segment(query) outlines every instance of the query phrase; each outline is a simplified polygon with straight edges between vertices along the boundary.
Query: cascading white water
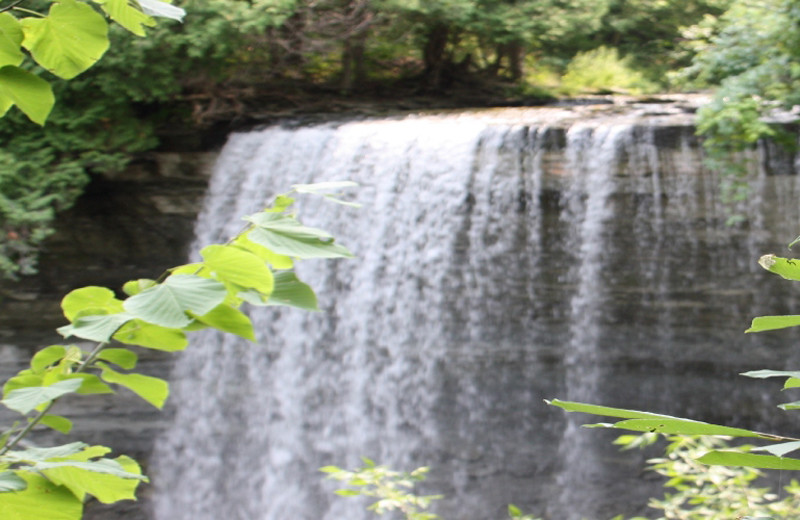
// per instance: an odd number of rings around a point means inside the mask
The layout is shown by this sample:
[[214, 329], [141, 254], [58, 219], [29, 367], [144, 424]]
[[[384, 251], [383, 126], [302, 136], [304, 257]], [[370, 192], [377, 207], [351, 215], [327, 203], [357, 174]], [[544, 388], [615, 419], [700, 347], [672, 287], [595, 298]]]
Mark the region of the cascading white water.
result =
[[[750, 343], [740, 337], [720, 346], [694, 324], [701, 319], [719, 336], [720, 323], [751, 302], [752, 293], [731, 293], [730, 259], [760, 253], [769, 227], [781, 241], [790, 233], [769, 214], [758, 223], [760, 234], [746, 243], [725, 228], [713, 194], [714, 181], [699, 173], [699, 151], [685, 144], [690, 128], [665, 148], [640, 120], [594, 122], [564, 131], [566, 124], [540, 119], [529, 123], [523, 111], [512, 116], [471, 112], [266, 130], [232, 135], [221, 155], [197, 229], [197, 245], [223, 240], [241, 227], [239, 216], [257, 211], [274, 195], [296, 183], [349, 179], [361, 184], [354, 195], [364, 206], [359, 211], [310, 199], [302, 199], [299, 213], [303, 222], [328, 229], [357, 254], [357, 260], [301, 263], [298, 274], [318, 292], [323, 312], [311, 314], [290, 309], [252, 313], [259, 340], [257, 345], [209, 333], [180, 356], [173, 375], [174, 423], [157, 442], [150, 471], [156, 489], [152, 504], [156, 519], [303, 520], [365, 519], [364, 504], [333, 496], [317, 469], [324, 465], [356, 466], [362, 455], [402, 470], [428, 464], [434, 469], [424, 490], [448, 496], [437, 509], [445, 519], [474, 520], [503, 517], [508, 502], [551, 518], [600, 518], [597, 512], [644, 502], [640, 495], [620, 496], [637, 478], [641, 467], [627, 468], [606, 444], [581, 440], [574, 421], [542, 403], [543, 398], [562, 397], [683, 414], [709, 399], [684, 393], [696, 388], [737, 396], [724, 376], [678, 388], [662, 384], [666, 366], [684, 378], [689, 362], [704, 363], [748, 350]], [[766, 215], [773, 178], [752, 210]], [[736, 416], [741, 403], [730, 403], [716, 412]], [[708, 297], [723, 308], [705, 309]], [[798, 216], [788, 200], [784, 210]], [[762, 352], [762, 360], [779, 359]]]

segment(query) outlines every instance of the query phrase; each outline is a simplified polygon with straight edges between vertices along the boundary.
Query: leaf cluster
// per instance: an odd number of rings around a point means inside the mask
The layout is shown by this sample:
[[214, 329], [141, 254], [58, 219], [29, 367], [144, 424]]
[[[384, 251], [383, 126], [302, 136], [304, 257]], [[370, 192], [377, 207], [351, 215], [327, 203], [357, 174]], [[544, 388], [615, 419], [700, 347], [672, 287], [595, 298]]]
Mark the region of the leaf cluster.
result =
[[[316, 258], [347, 258], [353, 255], [325, 231], [300, 224], [292, 210], [294, 199], [288, 194], [279, 196], [273, 206], [247, 218], [244, 230], [224, 244], [210, 245], [201, 250], [201, 262], [174, 267], [157, 279], [140, 279], [127, 282], [122, 288], [123, 297], [105, 287], [91, 286], [73, 290], [62, 299], [61, 308], [69, 323], [57, 330], [64, 338], [76, 338], [76, 343], [44, 347], [33, 356], [28, 367], [4, 383], [1, 403], [23, 417], [0, 435], [0, 513], [3, 518], [25, 517], [36, 502], [44, 501], [44, 517], [68, 520], [80, 518], [85, 495], [91, 495], [104, 503], [133, 498], [138, 483], [146, 480], [135, 461], [127, 457], [107, 458], [108, 448], [75, 443], [57, 447], [19, 449], [22, 440], [40, 425], [68, 434], [72, 427], [70, 419], [50, 412], [59, 400], [69, 395], [107, 394], [122, 386], [157, 408], [163, 407], [169, 392], [166, 380], [135, 372], [139, 356], [132, 346], [172, 352], [187, 348], [189, 332], [211, 328], [255, 341], [255, 333], [249, 317], [240, 308], [244, 302], [259, 306], [281, 305], [317, 311], [315, 292], [295, 275], [292, 268], [298, 260]], [[297, 186], [297, 193], [319, 193], [335, 201], [340, 201], [329, 192], [353, 185], [347, 182]]]

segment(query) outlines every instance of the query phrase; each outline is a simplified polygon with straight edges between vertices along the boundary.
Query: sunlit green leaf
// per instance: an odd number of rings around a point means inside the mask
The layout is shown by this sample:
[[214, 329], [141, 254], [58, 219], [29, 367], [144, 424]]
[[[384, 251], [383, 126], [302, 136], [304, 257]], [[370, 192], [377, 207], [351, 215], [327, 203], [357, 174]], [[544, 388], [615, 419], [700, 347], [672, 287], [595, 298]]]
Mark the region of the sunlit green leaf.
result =
[[736, 451], [715, 450], [709, 452], [697, 460], [703, 464], [715, 465], [745, 467], [750, 467], [764, 469], [793, 470], [800, 470], [800, 460], [769, 455], [761, 455]]
[[7, 65], [0, 68], [0, 117], [15, 105], [32, 121], [40, 125], [44, 124], [55, 102], [55, 98], [50, 84], [40, 77], [14, 65]]
[[782, 329], [791, 327], [800, 326], [800, 315], [786, 315], [784, 316], [761, 316], [753, 319], [750, 327], [744, 332], [748, 333], [759, 332]]
[[73, 374], [60, 375], [59, 380], [76, 379], [82, 381], [81, 386], [77, 389], [76, 393], [81, 394], [106, 394], [113, 393], [113, 390], [107, 385], [101, 381], [97, 375], [89, 373], [71, 373]]
[[31, 360], [31, 368], [34, 373], [40, 373], [49, 366], [61, 360], [66, 355], [67, 349], [61, 345], [52, 345], [42, 349], [35, 354]]
[[800, 260], [782, 258], [772, 254], [762, 256], [759, 260], [759, 263], [763, 268], [780, 276], [786, 279], [796, 281], [800, 281]]
[[78, 379], [67, 379], [69, 380], [60, 381], [49, 386], [20, 388], [7, 393], [2, 401], [5, 406], [24, 415], [28, 413], [40, 405], [62, 396], [66, 394], [75, 392], [82, 385], [82, 380]]
[[80, 520], [83, 514], [83, 503], [66, 488], [55, 485], [42, 476], [26, 471], [16, 471], [17, 475], [26, 481], [27, 486], [24, 490], [0, 495], [0, 518], [11, 520], [41, 519], [52, 520]]
[[221, 281], [230, 282], [242, 287], [253, 288], [265, 295], [269, 295], [273, 288], [273, 274], [261, 258], [250, 252], [235, 246], [211, 245], [202, 249], [200, 253], [204, 260], [204, 264], [215, 273]]
[[221, 304], [205, 315], [196, 317], [197, 320], [204, 324], [225, 332], [232, 333], [252, 341], [255, 341], [253, 326], [248, 316], [239, 310], [230, 306], [225, 304]]
[[155, 26], [155, 20], [140, 10], [136, 8], [127, 0], [94, 0], [101, 5], [103, 10], [110, 18], [137, 36], [145, 36], [146, 34], [144, 27], [150, 27]]
[[8, 452], [3, 458], [10, 461], [14, 461], [34, 463], [48, 461], [46, 460], [62, 457], [69, 457], [86, 450], [89, 446], [82, 442], [74, 442], [66, 444], [52, 447], [38, 448], [33, 447], [22, 450], [13, 450]]
[[132, 296], [141, 292], [141, 291], [157, 285], [157, 283], [155, 280], [147, 279], [138, 279], [136, 280], [132, 280], [125, 283], [122, 288], [123, 292], [128, 295]]
[[46, 415], [39, 421], [43, 424], [59, 432], [64, 434], [68, 434], [71, 430], [73, 425], [72, 421], [64, 417], [55, 415]]
[[5, 395], [14, 390], [22, 388], [43, 386], [43, 376], [40, 374], [35, 374], [32, 372], [23, 371], [7, 380], [3, 387], [3, 393]]
[[43, 18], [29, 17], [21, 20], [25, 37], [23, 45], [40, 65], [61, 78], [71, 79], [90, 67], [100, 59], [109, 46], [108, 34], [108, 25], [104, 18], [89, 5], [75, 0], [60, 0], [53, 3], [47, 16]]
[[291, 269], [294, 263], [291, 257], [280, 255], [270, 250], [263, 246], [252, 241], [245, 234], [239, 236], [235, 239], [234, 244], [255, 254], [265, 262], [269, 263], [275, 269]]
[[116, 298], [114, 292], [107, 288], [98, 286], [87, 286], [69, 292], [61, 301], [61, 307], [65, 316], [69, 321], [73, 321], [78, 315], [87, 311], [104, 311], [102, 312], [90, 312], [87, 314], [114, 314], [123, 312], [122, 301]]
[[138, 355], [127, 348], [105, 348], [96, 356], [100, 359], [114, 363], [124, 369], [129, 370], [135, 368], [138, 361]]
[[289, 271], [275, 273], [275, 286], [271, 295], [268, 301], [268, 305], [282, 305], [296, 307], [301, 309], [315, 311], [319, 310], [316, 296], [312, 288], [298, 279], [294, 273]]
[[98, 363], [98, 366], [102, 369], [101, 378], [107, 382], [117, 384], [127, 388], [135, 393], [149, 403], [157, 408], [162, 408], [168, 396], [169, 391], [167, 382], [161, 379], [140, 374], [125, 374], [115, 371], [103, 363]]
[[178, 329], [164, 327], [140, 320], [131, 320], [120, 328], [118, 332], [114, 335], [114, 339], [123, 343], [136, 345], [158, 350], [172, 352], [183, 350], [188, 344], [188, 340], [184, 332]]
[[191, 320], [186, 314], [186, 310], [198, 315], [205, 314], [224, 301], [227, 294], [225, 286], [219, 282], [198, 276], [178, 274], [170, 276], [163, 283], [142, 292], [125, 300], [124, 308], [136, 317], [150, 323], [169, 328], [181, 328], [189, 324]]
[[25, 59], [20, 47], [24, 37], [21, 25], [17, 19], [8, 12], [0, 13], [0, 67], [7, 65], [19, 65]]
[[53, 482], [67, 487], [76, 497], [83, 499], [88, 493], [103, 503], [111, 503], [127, 499], [136, 500], [135, 491], [138, 485], [144, 478], [138, 465], [130, 457], [123, 456], [116, 459], [102, 459], [91, 461], [74, 461], [68, 460], [56, 462], [45, 462], [34, 466]]

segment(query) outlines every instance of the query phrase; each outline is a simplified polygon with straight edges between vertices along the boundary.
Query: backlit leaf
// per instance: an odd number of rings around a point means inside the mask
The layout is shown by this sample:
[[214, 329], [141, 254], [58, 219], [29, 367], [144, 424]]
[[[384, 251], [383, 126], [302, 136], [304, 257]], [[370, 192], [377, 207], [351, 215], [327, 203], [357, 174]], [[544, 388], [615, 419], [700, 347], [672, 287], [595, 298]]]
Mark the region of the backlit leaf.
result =
[[169, 391], [167, 382], [161, 379], [140, 374], [126, 374], [115, 371], [103, 363], [98, 363], [98, 366], [102, 369], [101, 378], [107, 382], [120, 385], [129, 389], [146, 401], [157, 408], [162, 408], [168, 396]]
[[135, 491], [138, 485], [144, 478], [138, 465], [130, 457], [123, 456], [116, 459], [102, 459], [90, 461], [72, 460], [39, 463], [34, 467], [46, 476], [53, 482], [67, 487], [76, 497], [83, 499], [88, 493], [103, 503], [111, 503], [127, 499], [136, 500]]
[[6, 113], [11, 106], [15, 105], [32, 121], [40, 125], [44, 124], [55, 102], [55, 98], [50, 84], [40, 77], [14, 65], [7, 65], [0, 68], [0, 116]]
[[35, 354], [31, 360], [31, 368], [34, 373], [40, 373], [49, 366], [61, 360], [66, 355], [67, 349], [61, 345], [52, 345], [42, 349]]
[[98, 342], [105, 342], [109, 341], [114, 333], [125, 323], [132, 319], [132, 315], [124, 312], [115, 314], [101, 314], [81, 316], [77, 317], [71, 324], [56, 329], [62, 336], [67, 337], [73, 336]]
[[786, 315], [784, 316], [761, 316], [753, 319], [750, 327], [744, 332], [748, 333], [759, 332], [782, 329], [791, 327], [800, 326], [800, 315]]
[[800, 281], [800, 260], [788, 259], [777, 256], [773, 254], [763, 255], [759, 260], [759, 263], [763, 268], [780, 276], [786, 279], [796, 281]]
[[65, 487], [57, 486], [42, 476], [26, 471], [16, 471], [17, 475], [26, 481], [26, 486], [25, 490], [0, 495], [0, 518], [11, 520], [39, 519], [56, 520], [80, 520], [83, 512], [83, 503]]
[[24, 60], [24, 55], [20, 48], [24, 35], [19, 21], [13, 16], [7, 12], [0, 13], [0, 67], [7, 65], [18, 65]]
[[61, 433], [67, 434], [71, 431], [72, 427], [72, 421], [64, 417], [55, 415], [45, 415], [40, 421], [41, 423]]
[[182, 350], [188, 345], [188, 341], [184, 332], [178, 329], [164, 327], [140, 320], [131, 320], [120, 328], [113, 338], [123, 343], [136, 345], [158, 350], [173, 352]]
[[224, 301], [227, 294], [225, 286], [219, 282], [198, 276], [178, 274], [170, 276], [163, 283], [142, 292], [125, 300], [124, 308], [134, 316], [147, 322], [169, 328], [181, 328], [189, 324], [191, 320], [186, 314], [186, 310], [198, 315], [205, 314]]
[[116, 298], [115, 293], [106, 287], [94, 286], [87, 286], [69, 292], [61, 301], [61, 307], [65, 316], [69, 321], [73, 321], [80, 313], [93, 314], [101, 314], [101, 312], [92, 312], [86, 313], [86, 311], [103, 311], [102, 314], [114, 314], [123, 312], [122, 301]]
[[306, 310], [317, 311], [319, 310], [316, 296], [312, 288], [298, 279], [294, 273], [289, 271], [275, 273], [275, 286], [271, 295], [267, 303], [269, 305], [282, 305], [295, 307]]
[[157, 0], [137, 0], [143, 11], [147, 14], [151, 16], [167, 18], [182, 22], [185, 15], [185, 10], [176, 6]]
[[273, 274], [261, 258], [250, 252], [235, 246], [211, 245], [202, 249], [200, 253], [204, 260], [204, 264], [212, 271], [216, 273], [217, 277], [222, 281], [232, 283], [242, 287], [255, 289], [265, 295], [269, 295], [273, 288]]
[[225, 332], [232, 333], [252, 341], [255, 341], [253, 326], [249, 317], [241, 311], [226, 304], [221, 304], [208, 313], [202, 316], [196, 317], [199, 322]]
[[127, 0], [94, 0], [101, 5], [103, 10], [110, 18], [137, 36], [145, 36], [146, 34], [144, 27], [151, 27], [156, 25], [155, 20], [140, 10], [136, 8]]
[[7, 393], [2, 401], [5, 406], [24, 415], [28, 413], [40, 405], [62, 396], [66, 394], [75, 392], [82, 385], [82, 380], [78, 379], [67, 379], [69, 380], [60, 381], [49, 386], [39, 387], [30, 387], [13, 390]]
[[764, 469], [795, 470], [800, 470], [800, 460], [790, 458], [778, 457], [771, 455], [761, 455], [737, 451], [716, 450], [708, 452], [697, 460], [703, 464], [716, 465], [742, 467], [750, 467]]
[[61, 78], [71, 79], [90, 67], [100, 59], [109, 46], [108, 33], [108, 25], [104, 18], [89, 5], [75, 0], [60, 0], [53, 3], [47, 16], [43, 18], [29, 17], [22, 20], [22, 24], [25, 35], [23, 45], [40, 65]]
[[129, 370], [135, 368], [138, 361], [138, 355], [127, 348], [105, 348], [96, 356], [100, 359], [114, 363], [124, 369]]
[[263, 246], [279, 254], [303, 259], [310, 258], [337, 258], [354, 256], [344, 247], [335, 243], [333, 237], [327, 232], [314, 228], [304, 226], [293, 218], [284, 215], [262, 212], [245, 218], [257, 226], [246, 235], [250, 240]]

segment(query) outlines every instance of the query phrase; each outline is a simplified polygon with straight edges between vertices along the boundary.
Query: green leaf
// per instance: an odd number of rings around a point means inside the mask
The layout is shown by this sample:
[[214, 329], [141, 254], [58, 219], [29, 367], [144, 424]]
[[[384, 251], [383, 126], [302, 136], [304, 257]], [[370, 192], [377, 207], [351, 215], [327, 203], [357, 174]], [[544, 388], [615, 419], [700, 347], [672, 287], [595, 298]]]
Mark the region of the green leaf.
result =
[[14, 104], [32, 121], [40, 125], [44, 124], [55, 102], [55, 98], [50, 84], [38, 76], [16, 66], [7, 65], [0, 68], [0, 116], [4, 115]]
[[135, 8], [128, 0], [94, 0], [101, 5], [103, 10], [110, 18], [137, 36], [145, 36], [146, 34], [144, 27], [152, 27], [156, 25], [155, 20], [140, 10]]
[[697, 460], [703, 464], [742, 467], [749, 467], [763, 469], [794, 470], [800, 470], [800, 460], [788, 458], [778, 457], [771, 455], [761, 455], [737, 451], [715, 450], [707, 453]]
[[73, 373], [73, 374], [60, 375], [60, 380], [77, 379], [83, 382], [76, 392], [76, 393], [84, 395], [89, 394], [106, 394], [113, 393], [113, 390], [107, 385], [101, 381], [97, 375], [88, 373]]
[[765, 369], [760, 370], [750, 371], [741, 373], [739, 374], [746, 377], [764, 379], [766, 378], [777, 377], [800, 378], [800, 371], [780, 371]]
[[73, 336], [98, 342], [108, 342], [116, 331], [124, 324], [134, 317], [130, 314], [124, 312], [115, 314], [97, 314], [81, 316], [77, 317], [71, 324], [56, 329], [62, 336], [67, 337]]
[[101, 350], [97, 357], [100, 359], [114, 363], [124, 369], [129, 370], [134, 369], [138, 361], [138, 355], [127, 348], [106, 348]]
[[800, 441], [790, 441], [792, 442], [787, 442], [752, 448], [752, 451], [766, 451], [770, 453], [775, 456], [781, 457], [793, 451], [800, 449]]
[[5, 395], [14, 390], [22, 388], [43, 386], [43, 376], [40, 374], [36, 374], [29, 372], [23, 371], [7, 380], [3, 387], [3, 393]]
[[796, 410], [800, 409], [800, 401], [793, 401], [795, 402], [786, 403], [779, 405], [778, 404], [778, 408], [788, 411], [792, 410]]
[[142, 476], [140, 467], [134, 460], [126, 456], [110, 459], [89, 460], [96, 452], [92, 447], [77, 455], [66, 459], [38, 463], [33, 467], [54, 483], [65, 486], [78, 498], [83, 500], [88, 493], [103, 503], [111, 503], [127, 499], [136, 500], [135, 491], [138, 484], [147, 478]]
[[204, 264], [222, 281], [232, 283], [242, 287], [255, 289], [266, 296], [270, 294], [273, 288], [273, 274], [261, 258], [250, 252], [235, 246], [211, 245], [202, 249], [200, 253], [204, 260]]
[[748, 333], [782, 329], [791, 327], [800, 326], [800, 315], [786, 315], [784, 316], [765, 316], [757, 317], [753, 319], [750, 327], [744, 332]]
[[182, 350], [189, 344], [185, 333], [178, 329], [164, 327], [136, 319], [129, 322], [122, 326], [114, 336], [114, 339], [123, 343], [136, 345], [158, 350], [173, 352]]
[[169, 390], [167, 382], [161, 379], [140, 374], [124, 374], [115, 371], [103, 363], [98, 362], [98, 366], [102, 369], [101, 378], [107, 382], [117, 384], [127, 388], [155, 407], [161, 409], [163, 406], [168, 396]]
[[36, 474], [25, 471], [16, 471], [17, 475], [26, 481], [26, 488], [21, 491], [0, 494], [0, 518], [11, 520], [37, 519], [58, 520], [80, 520], [83, 512], [83, 503], [66, 488], [55, 485], [45, 478]]
[[611, 427], [638, 431], [668, 433], [692, 435], [725, 435], [737, 437], [753, 437], [769, 439], [781, 439], [781, 437], [742, 429], [716, 425], [698, 421], [651, 413], [564, 401], [554, 399], [546, 403], [560, 407], [569, 412], [580, 412], [609, 417], [616, 417], [626, 419], [613, 424], [600, 424], [601, 427]]
[[354, 256], [345, 248], [335, 243], [333, 237], [325, 231], [304, 226], [292, 217], [278, 214], [262, 212], [245, 218], [257, 226], [246, 235], [252, 241], [265, 247], [270, 250], [283, 255], [299, 258], [337, 258]]
[[31, 17], [21, 20], [25, 37], [23, 45], [40, 65], [61, 78], [70, 79], [85, 71], [100, 59], [109, 46], [108, 26], [104, 18], [89, 5], [75, 0], [60, 0], [52, 4], [48, 17], [40, 18]]
[[24, 55], [20, 48], [24, 37], [21, 25], [17, 19], [7, 12], [0, 13], [0, 67], [7, 65], [19, 65], [24, 60]]
[[509, 516], [514, 517], [516, 517], [521, 516], [522, 512], [518, 507], [512, 504], [508, 504], [508, 512]]
[[780, 276], [786, 279], [796, 281], [800, 281], [800, 260], [788, 259], [777, 256], [773, 254], [763, 255], [759, 260], [759, 263], [763, 268]]
[[320, 195], [333, 202], [351, 207], [360, 208], [361, 204], [346, 201], [339, 198], [338, 191], [345, 188], [358, 187], [357, 183], [350, 181], [330, 181], [311, 184], [298, 184], [291, 186], [295, 191], [299, 193], [313, 194]]
[[315, 311], [319, 310], [316, 296], [312, 288], [299, 280], [293, 272], [285, 272], [275, 273], [275, 286], [271, 295], [267, 303], [269, 305], [282, 305], [295, 307], [306, 310]]
[[157, 283], [155, 280], [147, 279], [139, 279], [135, 280], [129, 281], [123, 285], [122, 289], [125, 294], [132, 296], [137, 294], [144, 290], [157, 285]]
[[339, 489], [334, 491], [334, 493], [340, 496], [360, 496], [361, 492], [357, 490], [345, 489]]
[[143, 11], [147, 14], [151, 16], [167, 18], [182, 22], [185, 15], [185, 10], [181, 8], [172, 5], [168, 3], [157, 0], [137, 0]]
[[87, 286], [69, 292], [61, 301], [61, 308], [66, 318], [71, 322], [75, 320], [80, 314], [117, 314], [123, 311], [122, 301], [116, 298], [115, 293], [106, 287], [94, 286]]
[[255, 341], [255, 339], [252, 322], [248, 316], [239, 310], [226, 304], [221, 304], [205, 315], [196, 317], [199, 322], [222, 331], [232, 333], [249, 340]]
[[64, 417], [55, 415], [46, 415], [39, 421], [43, 424], [59, 432], [64, 434], [68, 434], [71, 430], [73, 425], [72, 421]]
[[43, 372], [46, 368], [62, 359], [67, 354], [67, 349], [61, 345], [51, 345], [40, 350], [32, 358], [30, 363], [32, 371], [37, 374]]
[[20, 388], [7, 393], [2, 401], [5, 406], [24, 415], [28, 413], [40, 405], [62, 396], [66, 394], [75, 392], [82, 385], [82, 380], [78, 379], [67, 379], [69, 380], [60, 381], [48, 386]]
[[235, 245], [248, 251], [256, 255], [264, 261], [270, 264], [275, 269], [291, 269], [294, 263], [291, 257], [280, 255], [266, 248], [261, 245], [251, 241], [246, 235], [239, 235], [234, 241]]
[[73, 442], [64, 445], [42, 448], [30, 448], [20, 451], [10, 451], [2, 458], [14, 462], [24, 462], [35, 463], [47, 461], [47, 460], [62, 457], [68, 457], [81, 452], [87, 449], [88, 445], [82, 442]]
[[14, 471], [4, 471], [0, 473], [0, 493], [3, 493], [11, 491], [19, 491], [24, 490], [27, 486], [27, 482], [16, 474]]
[[127, 299], [124, 303], [124, 308], [134, 316], [147, 322], [169, 328], [181, 328], [189, 324], [191, 320], [186, 314], [186, 310], [198, 315], [205, 314], [224, 301], [227, 294], [225, 286], [219, 282], [198, 276], [196, 275], [171, 275], [162, 283]]

